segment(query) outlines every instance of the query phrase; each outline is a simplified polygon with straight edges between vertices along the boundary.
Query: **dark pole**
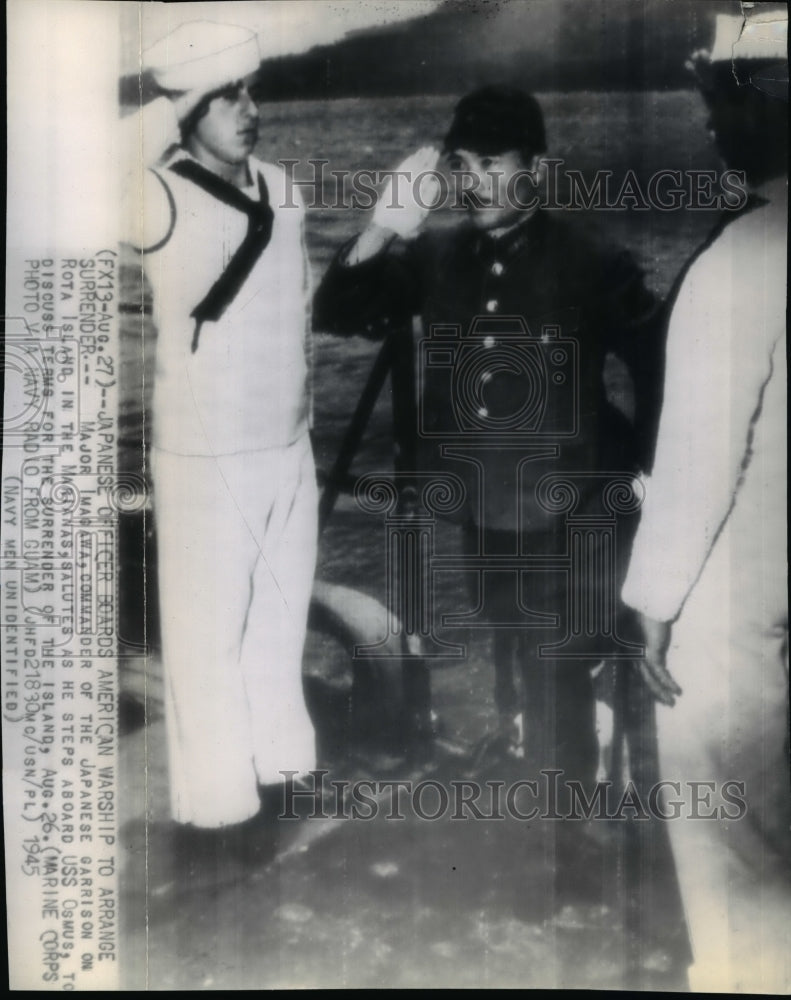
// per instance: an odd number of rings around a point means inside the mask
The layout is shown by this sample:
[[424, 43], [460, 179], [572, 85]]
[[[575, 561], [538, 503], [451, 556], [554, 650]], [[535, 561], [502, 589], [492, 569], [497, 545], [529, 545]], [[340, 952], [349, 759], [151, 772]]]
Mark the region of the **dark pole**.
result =
[[391, 375], [393, 431], [395, 447], [394, 466], [396, 472], [405, 473], [414, 473], [417, 467], [417, 399], [412, 328], [407, 326], [398, 331], [395, 340]]
[[[391, 374], [394, 447], [394, 468], [397, 473], [405, 474], [416, 473], [417, 466], [418, 419], [414, 346], [412, 327], [401, 328], [395, 342]], [[422, 763], [433, 756], [433, 725], [431, 717], [431, 685], [430, 672], [426, 659], [409, 657], [403, 660], [402, 673], [404, 700], [403, 740], [409, 758], [416, 763]], [[417, 500], [414, 490], [416, 483], [402, 480], [402, 504]], [[424, 586], [430, 586], [430, 581], [424, 581]]]
[[375, 405], [391, 367], [400, 331], [394, 329], [383, 342], [358, 402], [334, 463], [327, 477], [319, 506], [319, 532], [323, 530], [332, 512], [351, 465], [356, 454]]

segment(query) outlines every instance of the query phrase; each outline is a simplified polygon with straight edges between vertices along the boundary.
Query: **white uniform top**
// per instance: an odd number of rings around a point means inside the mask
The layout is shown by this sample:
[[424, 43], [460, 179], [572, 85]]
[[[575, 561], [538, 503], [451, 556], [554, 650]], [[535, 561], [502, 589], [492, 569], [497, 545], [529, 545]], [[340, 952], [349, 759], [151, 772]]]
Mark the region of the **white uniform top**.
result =
[[742, 601], [757, 598], [768, 615], [786, 600], [786, 359], [785, 354], [787, 181], [780, 179], [757, 193], [770, 201], [730, 224], [689, 270], [675, 304], [668, 333], [665, 393], [653, 473], [646, 483], [646, 499], [622, 595], [625, 603], [659, 621], [675, 620], [696, 583], [727, 521], [733, 588], [742, 588]]
[[[274, 216], [271, 239], [239, 290], [217, 322], [203, 321], [197, 351], [191, 351], [196, 321], [190, 315], [218, 279], [248, 232], [248, 216], [166, 168], [171, 162], [191, 156], [180, 148], [157, 172], [173, 196], [171, 206], [161, 182], [150, 176], [144, 188], [145, 269], [153, 290], [155, 322], [158, 330], [153, 407], [153, 444], [164, 450], [184, 455], [224, 455], [289, 445], [306, 432], [308, 425], [308, 368], [306, 356], [309, 314], [309, 274], [304, 245], [304, 209], [295, 190], [289, 189], [281, 167], [248, 158], [253, 185], [242, 193], [258, 201], [258, 174], [264, 176]], [[169, 101], [162, 99], [142, 110], [142, 131], [147, 161], [156, 160], [174, 134], [175, 116]]]

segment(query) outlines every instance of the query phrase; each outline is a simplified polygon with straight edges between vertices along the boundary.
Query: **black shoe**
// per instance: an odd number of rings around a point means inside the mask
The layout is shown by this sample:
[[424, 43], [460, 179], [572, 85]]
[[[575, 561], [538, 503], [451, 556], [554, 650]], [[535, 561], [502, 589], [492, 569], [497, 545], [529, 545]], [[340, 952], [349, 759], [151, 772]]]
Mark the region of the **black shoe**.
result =
[[174, 840], [177, 871], [182, 878], [186, 878], [193, 884], [214, 881], [221, 882], [233, 877], [239, 865], [248, 866], [265, 864], [275, 856], [277, 845], [277, 827], [270, 817], [262, 811], [242, 822], [214, 828], [199, 828], [188, 824], [178, 828]]
[[259, 867], [267, 864], [276, 857], [279, 840], [277, 819], [269, 811], [262, 808], [259, 813], [247, 820], [228, 829], [224, 839], [225, 849], [246, 867]]

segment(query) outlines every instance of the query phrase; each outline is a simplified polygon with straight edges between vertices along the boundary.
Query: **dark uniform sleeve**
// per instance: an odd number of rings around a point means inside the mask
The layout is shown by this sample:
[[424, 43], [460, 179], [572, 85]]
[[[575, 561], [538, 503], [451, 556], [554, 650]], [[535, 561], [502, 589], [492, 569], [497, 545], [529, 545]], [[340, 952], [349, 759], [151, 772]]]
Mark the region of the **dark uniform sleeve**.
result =
[[420, 260], [420, 240], [410, 243], [395, 238], [383, 251], [366, 261], [350, 266], [342, 263], [355, 241], [350, 241], [339, 250], [318, 287], [313, 304], [313, 325], [315, 330], [341, 335], [361, 335], [378, 340], [395, 326], [408, 322], [421, 308], [423, 293]]
[[635, 408], [634, 430], [640, 468], [648, 472], [651, 466], [662, 398], [664, 358], [664, 311], [656, 297], [645, 285], [642, 273], [629, 252], [622, 250], [605, 257], [600, 278], [602, 293], [597, 302], [597, 325], [602, 335], [605, 348], [623, 361], [633, 383]]

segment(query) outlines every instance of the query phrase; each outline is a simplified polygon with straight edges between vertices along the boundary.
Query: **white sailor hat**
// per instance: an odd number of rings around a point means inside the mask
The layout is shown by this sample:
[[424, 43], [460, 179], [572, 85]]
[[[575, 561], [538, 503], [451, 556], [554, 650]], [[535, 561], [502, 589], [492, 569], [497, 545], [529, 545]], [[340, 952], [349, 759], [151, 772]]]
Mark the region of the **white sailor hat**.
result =
[[718, 14], [716, 20], [715, 39], [711, 54], [711, 62], [742, 60], [785, 60], [787, 55], [788, 11], [787, 6], [777, 7], [771, 3], [744, 4], [744, 14]]
[[686, 66], [696, 74], [699, 85], [707, 92], [736, 84], [740, 87], [746, 84], [768, 95], [788, 101], [788, 61], [787, 54], [788, 10], [786, 4], [781, 7], [768, 3], [743, 3], [743, 14], [717, 14], [713, 49], [695, 51]]
[[256, 33], [244, 27], [206, 21], [195, 21], [182, 24], [143, 52], [143, 67], [152, 73], [157, 83], [165, 90], [180, 91], [198, 90], [207, 93], [251, 74], [259, 68], [261, 58]]

